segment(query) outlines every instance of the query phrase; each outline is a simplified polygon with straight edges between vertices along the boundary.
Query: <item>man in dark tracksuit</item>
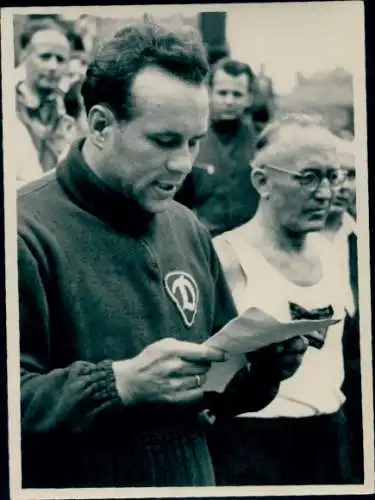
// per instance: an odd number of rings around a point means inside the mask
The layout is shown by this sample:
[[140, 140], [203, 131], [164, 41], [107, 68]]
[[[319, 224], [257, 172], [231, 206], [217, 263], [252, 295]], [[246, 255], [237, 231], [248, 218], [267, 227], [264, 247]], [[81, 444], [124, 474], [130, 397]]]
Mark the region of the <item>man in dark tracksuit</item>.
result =
[[213, 68], [211, 76], [211, 124], [207, 135], [202, 139], [198, 156], [191, 172], [187, 177], [181, 189], [176, 195], [176, 199], [196, 212], [201, 221], [205, 224], [213, 237], [241, 225], [251, 219], [257, 207], [259, 197], [251, 182], [249, 163], [253, 158], [256, 136], [256, 132], [250, 116], [245, 116], [245, 111], [251, 103], [254, 78], [251, 68], [246, 64], [231, 59], [223, 59]]
[[[237, 314], [207, 231], [191, 212], [171, 199], [195, 160], [199, 138], [205, 133], [208, 119], [208, 93], [204, 81], [208, 69], [203, 48], [193, 33], [175, 33], [149, 22], [127, 26], [102, 48], [89, 68], [82, 92], [88, 114], [89, 134], [75, 145], [57, 170], [21, 189], [18, 199], [18, 250], [21, 365], [22, 483], [25, 488], [152, 486], [214, 486], [214, 473], [206, 442], [207, 410], [217, 417], [267, 405], [277, 392], [285, 361], [272, 346], [268, 351], [272, 371], [263, 356], [253, 361], [251, 374], [245, 367], [233, 378], [224, 394], [203, 392], [204, 380], [211, 363], [226, 360], [225, 354], [202, 343]], [[299, 367], [302, 353], [296, 350], [286, 361], [289, 371]]]

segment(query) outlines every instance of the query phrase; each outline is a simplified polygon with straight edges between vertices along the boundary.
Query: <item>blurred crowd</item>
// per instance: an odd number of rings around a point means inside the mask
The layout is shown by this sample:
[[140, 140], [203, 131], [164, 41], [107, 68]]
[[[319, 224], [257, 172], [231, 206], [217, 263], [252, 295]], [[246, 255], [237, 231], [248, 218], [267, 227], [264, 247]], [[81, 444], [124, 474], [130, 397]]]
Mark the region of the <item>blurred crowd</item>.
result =
[[[233, 265], [234, 254], [241, 263], [241, 249], [236, 247], [236, 241], [246, 241], [237, 230], [254, 219], [249, 236], [254, 233], [254, 241], [269, 237], [268, 229], [277, 221], [292, 228], [297, 204], [303, 201], [302, 194], [292, 191], [281, 201], [281, 194], [269, 202], [269, 194], [264, 187], [269, 182], [265, 174], [260, 172], [267, 161], [267, 169], [292, 174], [287, 163], [277, 162], [284, 154], [295, 159], [311, 143], [310, 127], [316, 135], [313, 140], [325, 145], [334, 140], [320, 131], [327, 128], [323, 119], [317, 116], [306, 118], [307, 122], [284, 116], [276, 106], [271, 80], [264, 75], [257, 75], [247, 63], [231, 59], [228, 52], [223, 50], [211, 55], [210, 94], [210, 125], [207, 135], [202, 138], [197, 158], [175, 199], [192, 210], [209, 230], [231, 286], [233, 275], [242, 267]], [[16, 100], [15, 135], [22, 145], [17, 164], [17, 182], [20, 186], [54, 169], [67, 154], [73, 142], [87, 133], [88, 122], [80, 91], [90, 60], [92, 47], [88, 47], [84, 37], [62, 20], [49, 18], [32, 18], [24, 25], [20, 40], [20, 61], [16, 71], [15, 94]], [[318, 353], [307, 376], [316, 375], [333, 353], [333, 359], [339, 358], [343, 349], [346, 374], [343, 388], [346, 398], [346, 417], [350, 422], [355, 482], [360, 482], [362, 445], [361, 425], [358, 285], [356, 275], [357, 258], [356, 247], [356, 167], [353, 137], [336, 136], [340, 170], [321, 175], [314, 170], [297, 174], [300, 190], [311, 193], [326, 180], [330, 182], [334, 193], [328, 218], [319, 235], [332, 243], [335, 250], [334, 259], [343, 263], [341, 277], [348, 286], [346, 307], [348, 312], [344, 327], [342, 344], [325, 346], [327, 358], [320, 362]], [[289, 428], [274, 425], [279, 413], [275, 402], [275, 412], [263, 415], [247, 415], [252, 426], [244, 426], [242, 433], [235, 434], [232, 441], [219, 438], [225, 435], [232, 436], [233, 428], [217, 427], [212, 438], [213, 459], [219, 484], [270, 484], [274, 481], [288, 481], [288, 475], [277, 477], [262, 471], [256, 476], [253, 465], [260, 457], [268, 435], [275, 437], [272, 456], [280, 456], [280, 433]], [[318, 431], [313, 427], [309, 436], [294, 428], [284, 437], [290, 441], [292, 433], [296, 433], [295, 444], [303, 437], [304, 447], [318, 453], [314, 446], [315, 432], [321, 432], [319, 443], [327, 439], [327, 446], [335, 447], [325, 434], [324, 421]], [[241, 272], [251, 281], [255, 272], [244, 265]], [[262, 455], [263, 466], [272, 470], [274, 465], [269, 457]], [[232, 291], [241, 310], [241, 293], [234, 287]], [[287, 395], [301, 393], [292, 385], [285, 389]], [[316, 231], [316, 227], [301, 228], [297, 223], [298, 232]], [[292, 464], [296, 471], [299, 464], [297, 450]], [[264, 276], [277, 281], [264, 266]], [[290, 404], [289, 410], [292, 416], [299, 411]], [[296, 135], [290, 140], [288, 135], [294, 126]], [[318, 414], [324, 403], [317, 398]], [[320, 193], [322, 205], [326, 203], [325, 194]], [[315, 221], [319, 218], [319, 210], [315, 208]], [[267, 254], [266, 246], [256, 249]], [[256, 225], [263, 223], [262, 232]], [[254, 256], [252, 262], [258, 262], [258, 256]], [[258, 269], [265, 265], [259, 260]], [[234, 251], [228, 256], [228, 247]], [[254, 454], [247, 455], [250, 447]], [[341, 421], [334, 424], [341, 428]]]
[[[23, 153], [17, 162], [17, 182], [21, 184], [31, 180], [56, 167], [57, 163], [65, 154], [74, 140], [86, 132], [86, 118], [80, 91], [90, 57], [90, 53], [85, 44], [85, 39], [67, 22], [58, 18], [44, 17], [30, 18], [24, 25], [19, 40], [20, 57], [18, 66], [15, 71], [16, 127], [23, 145]], [[29, 159], [27, 167], [22, 163], [22, 157], [26, 152]]]
[[[22, 23], [16, 42], [16, 67], [14, 72], [16, 92], [16, 113], [17, 119], [14, 124], [23, 143], [23, 150], [28, 152], [29, 164], [26, 170], [22, 162], [22, 154], [17, 162], [16, 172], [18, 185], [22, 185], [55, 167], [59, 160], [63, 158], [74, 140], [85, 135], [87, 124], [85, 111], [80, 92], [81, 85], [98, 40], [94, 29], [85, 23], [86, 16], [82, 16], [73, 22], [56, 15], [31, 15]], [[271, 80], [263, 74], [255, 75], [249, 68], [249, 88], [244, 101], [234, 104], [244, 109], [240, 112], [252, 125], [254, 135], [259, 132], [274, 114], [274, 98]], [[218, 60], [229, 57], [229, 47], [222, 47], [209, 51], [209, 60], [213, 66]]]

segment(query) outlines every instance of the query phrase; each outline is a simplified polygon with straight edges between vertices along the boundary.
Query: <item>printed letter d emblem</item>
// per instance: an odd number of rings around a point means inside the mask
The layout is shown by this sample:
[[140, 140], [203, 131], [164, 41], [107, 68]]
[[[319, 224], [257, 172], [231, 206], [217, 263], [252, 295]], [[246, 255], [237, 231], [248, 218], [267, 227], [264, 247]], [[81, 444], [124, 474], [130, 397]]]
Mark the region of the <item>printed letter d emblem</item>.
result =
[[177, 307], [186, 326], [191, 327], [194, 322], [197, 310], [199, 298], [199, 291], [196, 283], [193, 277], [188, 273], [181, 271], [174, 271], [166, 274], [164, 281], [167, 292], [170, 297]]

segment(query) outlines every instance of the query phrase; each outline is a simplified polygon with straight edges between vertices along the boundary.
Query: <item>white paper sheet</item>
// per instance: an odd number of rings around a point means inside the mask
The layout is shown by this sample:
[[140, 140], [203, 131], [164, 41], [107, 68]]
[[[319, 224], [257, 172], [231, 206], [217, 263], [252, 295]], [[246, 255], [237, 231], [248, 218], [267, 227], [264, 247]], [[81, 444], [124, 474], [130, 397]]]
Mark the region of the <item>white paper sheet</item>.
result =
[[297, 320], [284, 323], [269, 315], [260, 309], [251, 307], [241, 315], [235, 318], [224, 326], [221, 330], [207, 340], [205, 344], [215, 348], [219, 348], [233, 355], [239, 354], [243, 354], [254, 351], [271, 344], [281, 342], [300, 335], [308, 335], [318, 330], [326, 328], [341, 321], [340, 319], [304, 320]]
[[338, 323], [342, 319], [302, 320], [298, 320], [286, 322], [281, 322], [258, 308], [251, 307], [228, 323], [218, 332], [204, 343], [215, 348], [225, 350], [230, 356], [228, 361], [221, 363], [214, 363], [207, 375], [207, 379], [204, 386], [205, 390], [213, 390], [222, 392], [235, 373], [246, 364], [245, 354], [267, 346], [274, 343], [278, 343], [302, 335], [308, 335], [327, 328], [332, 325]]
[[217, 363], [213, 363], [210, 369], [207, 374], [207, 378], [203, 387], [205, 391], [210, 391], [223, 392], [225, 388], [236, 373], [247, 363], [247, 358], [243, 355], [238, 355], [234, 356], [230, 356], [228, 360], [224, 362]]

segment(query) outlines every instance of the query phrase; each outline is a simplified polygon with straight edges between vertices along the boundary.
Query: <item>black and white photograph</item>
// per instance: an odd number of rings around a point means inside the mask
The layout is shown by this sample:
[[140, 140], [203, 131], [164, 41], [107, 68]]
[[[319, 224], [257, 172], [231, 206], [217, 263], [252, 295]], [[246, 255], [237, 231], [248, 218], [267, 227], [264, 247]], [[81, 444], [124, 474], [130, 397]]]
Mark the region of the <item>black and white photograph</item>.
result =
[[374, 435], [366, 103], [364, 4], [359, 1], [220, 4], [34, 7], [9, 7], [1, 9], [2, 77], [9, 480], [11, 500], [292, 496], [368, 494], [374, 492]]

